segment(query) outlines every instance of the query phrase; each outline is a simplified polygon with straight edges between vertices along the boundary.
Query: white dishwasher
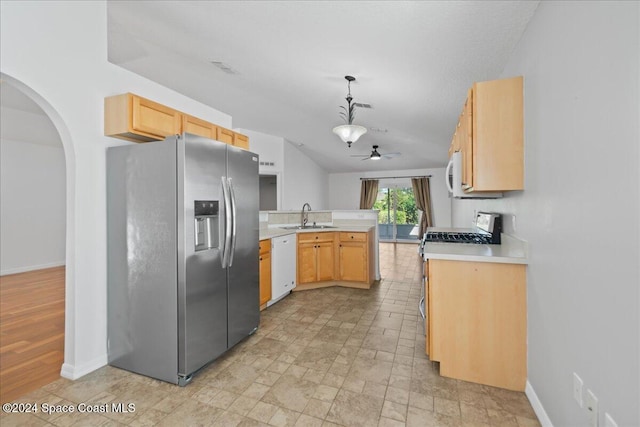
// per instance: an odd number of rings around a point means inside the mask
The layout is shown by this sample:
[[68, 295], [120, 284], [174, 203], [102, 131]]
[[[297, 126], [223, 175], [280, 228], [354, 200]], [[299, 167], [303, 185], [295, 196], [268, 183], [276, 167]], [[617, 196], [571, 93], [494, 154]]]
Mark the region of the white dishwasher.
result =
[[296, 234], [284, 235], [286, 236], [276, 237], [271, 239], [272, 245], [271, 255], [272, 261], [272, 299], [266, 304], [269, 306], [275, 303], [287, 295], [295, 288], [296, 278]]

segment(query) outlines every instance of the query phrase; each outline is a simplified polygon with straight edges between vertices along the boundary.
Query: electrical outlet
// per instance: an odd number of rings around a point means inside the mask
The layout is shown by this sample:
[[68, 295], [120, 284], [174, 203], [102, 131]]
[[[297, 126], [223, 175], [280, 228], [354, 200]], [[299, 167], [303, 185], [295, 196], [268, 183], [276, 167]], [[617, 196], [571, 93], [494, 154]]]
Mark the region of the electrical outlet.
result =
[[587, 389], [585, 403], [586, 408], [589, 413], [589, 427], [598, 427], [598, 400], [591, 390]]
[[605, 413], [605, 427], [618, 427], [617, 423], [615, 422], [609, 413]]
[[573, 396], [576, 401], [581, 408], [583, 407], [583, 382], [581, 378], [574, 372], [573, 375]]

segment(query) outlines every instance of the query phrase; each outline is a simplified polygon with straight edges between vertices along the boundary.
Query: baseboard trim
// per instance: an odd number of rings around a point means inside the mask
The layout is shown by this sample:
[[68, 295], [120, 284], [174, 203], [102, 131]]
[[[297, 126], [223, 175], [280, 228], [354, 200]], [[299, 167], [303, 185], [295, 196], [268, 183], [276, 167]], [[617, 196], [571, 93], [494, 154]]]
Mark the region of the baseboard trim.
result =
[[64, 261], [58, 261], [60, 262], [55, 262], [38, 265], [31, 266], [27, 266], [2, 270], [0, 272], [0, 276], [2, 276], [27, 272], [44, 269], [58, 267], [66, 265]]
[[530, 402], [535, 413], [542, 427], [553, 427], [553, 425], [536, 394], [532, 386], [529, 381], [526, 381], [525, 394]]
[[108, 364], [108, 358], [106, 354], [96, 358], [91, 361], [80, 366], [76, 366], [66, 363], [65, 362], [62, 366], [60, 375], [65, 378], [72, 380], [76, 380]]

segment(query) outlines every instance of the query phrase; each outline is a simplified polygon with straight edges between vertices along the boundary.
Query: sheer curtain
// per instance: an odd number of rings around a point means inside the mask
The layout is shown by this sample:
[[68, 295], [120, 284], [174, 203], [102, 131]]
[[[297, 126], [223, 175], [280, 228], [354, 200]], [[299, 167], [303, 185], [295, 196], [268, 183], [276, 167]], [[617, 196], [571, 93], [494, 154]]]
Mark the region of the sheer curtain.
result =
[[417, 207], [423, 212], [420, 223], [419, 234], [420, 239], [426, 231], [427, 227], [433, 226], [432, 217], [430, 189], [429, 178], [424, 177], [422, 178], [412, 178], [412, 185]]
[[377, 197], [379, 180], [361, 180], [361, 189], [360, 202], [359, 209], [372, 209]]

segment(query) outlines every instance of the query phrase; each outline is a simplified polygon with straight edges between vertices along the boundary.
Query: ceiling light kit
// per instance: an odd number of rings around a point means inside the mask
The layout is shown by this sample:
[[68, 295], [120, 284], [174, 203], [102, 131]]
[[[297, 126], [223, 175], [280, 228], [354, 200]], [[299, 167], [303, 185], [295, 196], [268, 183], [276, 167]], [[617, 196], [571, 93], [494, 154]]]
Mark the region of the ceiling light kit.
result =
[[371, 154], [365, 155], [351, 155], [351, 157], [363, 157], [362, 160], [379, 160], [383, 158], [386, 160], [389, 160], [396, 156], [402, 155], [398, 152], [380, 154], [378, 151], [379, 145], [373, 145]]
[[348, 94], [346, 98], [347, 102], [347, 107], [341, 106], [344, 111], [339, 113], [342, 118], [344, 119], [347, 124], [333, 128], [333, 132], [337, 134], [350, 148], [352, 143], [357, 141], [360, 137], [368, 131], [365, 127], [353, 124], [353, 120], [355, 115], [355, 111], [356, 103], [352, 104], [353, 98], [350, 92], [350, 82], [355, 81], [355, 77], [347, 75], [345, 78], [348, 82]]
[[378, 146], [374, 144], [373, 149], [373, 150], [369, 158], [371, 159], [369, 160], [380, 160], [381, 156], [377, 150]]

